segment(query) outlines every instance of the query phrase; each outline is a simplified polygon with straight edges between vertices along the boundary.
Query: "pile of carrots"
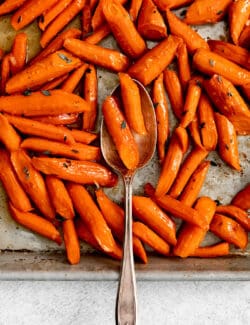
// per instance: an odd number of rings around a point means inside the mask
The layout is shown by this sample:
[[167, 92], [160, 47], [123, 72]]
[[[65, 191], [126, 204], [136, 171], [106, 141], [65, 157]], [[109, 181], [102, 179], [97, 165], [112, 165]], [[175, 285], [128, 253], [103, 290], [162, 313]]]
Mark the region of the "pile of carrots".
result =
[[[147, 132], [138, 107], [138, 97], [130, 94], [134, 91], [133, 78], [150, 87], [156, 114], [158, 132], [157, 151], [161, 168], [160, 175], [155, 188], [150, 184], [144, 184], [144, 196], [133, 196], [133, 243], [134, 253], [143, 263], [147, 262], [147, 253], [144, 244], [149, 246], [156, 252], [165, 256], [195, 257], [211, 257], [229, 255], [229, 244], [244, 250], [248, 244], [250, 197], [250, 183], [237, 193], [229, 205], [219, 205], [209, 197], [199, 195], [211, 163], [207, 158], [211, 151], [217, 150], [222, 160], [234, 170], [241, 172], [237, 136], [250, 136], [250, 111], [247, 103], [250, 99], [250, 2], [246, 0], [99, 0], [6, 0], [0, 3], [0, 17], [11, 13], [11, 25], [17, 32], [10, 52], [6, 53], [0, 49], [0, 179], [7, 193], [10, 213], [14, 220], [25, 227], [60, 244], [64, 240], [68, 262], [76, 265], [80, 259], [80, 239], [119, 261], [122, 257], [122, 245], [124, 226], [124, 209], [107, 196], [102, 187], [114, 187], [117, 183], [117, 176], [104, 165], [98, 142], [98, 134], [94, 133], [98, 108], [98, 87], [97, 68], [101, 67], [119, 75], [126, 115], [120, 118], [120, 127], [113, 128], [111, 110], [119, 108], [113, 97], [107, 97], [102, 108], [113, 136], [124, 140], [118, 150], [127, 168], [135, 168], [138, 162], [126, 133], [128, 126], [142, 134]], [[191, 25], [214, 24], [225, 19], [230, 31], [228, 41], [203, 39]], [[27, 35], [21, 30], [35, 20], [41, 30], [41, 51], [27, 62]], [[100, 41], [112, 34], [120, 50], [101, 47]], [[222, 241], [214, 245], [204, 247], [202, 242], [209, 230]], [[76, 16], [80, 16], [82, 29], [66, 27]], [[170, 108], [176, 117], [177, 125], [174, 130], [170, 130], [169, 117]], [[183, 7], [184, 18], [177, 18], [174, 9]], [[176, 222], [172, 217], [183, 220], [177, 232]], [[94, 196], [87, 185], [97, 185]], [[150, 49], [146, 41], [156, 41], [156, 45]], [[172, 68], [174, 62], [177, 69]]]

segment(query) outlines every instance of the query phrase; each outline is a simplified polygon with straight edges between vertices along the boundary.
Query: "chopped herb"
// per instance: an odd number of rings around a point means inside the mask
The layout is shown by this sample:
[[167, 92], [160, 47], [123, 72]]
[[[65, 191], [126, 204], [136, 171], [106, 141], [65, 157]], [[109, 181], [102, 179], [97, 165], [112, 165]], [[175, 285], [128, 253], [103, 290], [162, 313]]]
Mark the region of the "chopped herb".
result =
[[50, 155], [51, 153], [51, 151], [47, 150], [43, 151], [43, 154], [46, 155]]
[[215, 162], [213, 161], [212, 161], [210, 161], [212, 167], [213, 165], [215, 167], [219, 165]]
[[222, 83], [222, 78], [219, 74], [217, 77], [218, 82], [221, 83]]
[[25, 166], [23, 168], [23, 173], [25, 174], [25, 178], [28, 179], [29, 179], [30, 175], [28, 168]]
[[221, 205], [221, 202], [220, 201], [216, 199], [215, 202], [217, 206]]
[[59, 221], [64, 222], [66, 219], [67, 221], [67, 219], [60, 215], [56, 215], [56, 219]]
[[158, 108], [156, 107], [160, 104], [157, 102], [152, 104], [154, 105], [154, 108]]
[[232, 97], [233, 97], [233, 94], [231, 92], [227, 92], [227, 96]]
[[202, 129], [204, 128], [206, 123], [205, 122], [201, 122], [203, 123], [200, 123], [199, 128]]
[[71, 164], [71, 160], [67, 159], [66, 162], [70, 167]]
[[62, 53], [58, 53], [58, 56], [67, 63], [71, 63], [73, 61], [67, 57], [67, 56]]
[[229, 150], [229, 147], [226, 143], [225, 146], [226, 150]]
[[213, 59], [209, 59], [209, 65], [213, 67], [215, 66], [215, 61]]
[[22, 20], [22, 16], [19, 16], [17, 20], [17, 21], [19, 24]]
[[41, 90], [41, 93], [45, 96], [51, 96], [51, 94], [49, 90]]
[[31, 90], [28, 89], [24, 91], [23, 94], [25, 96], [30, 96], [32, 94]]
[[75, 154], [79, 153], [79, 150], [74, 149], [70, 150], [74, 153], [77, 153]]
[[121, 129], [125, 129], [126, 127], [126, 121], [123, 120], [121, 124]]
[[63, 167], [68, 168], [69, 167], [67, 163], [65, 161], [63, 164]]
[[65, 141], [63, 142], [67, 141], [67, 135], [64, 135], [63, 141]]
[[223, 13], [223, 10], [220, 10], [215, 14], [220, 15]]

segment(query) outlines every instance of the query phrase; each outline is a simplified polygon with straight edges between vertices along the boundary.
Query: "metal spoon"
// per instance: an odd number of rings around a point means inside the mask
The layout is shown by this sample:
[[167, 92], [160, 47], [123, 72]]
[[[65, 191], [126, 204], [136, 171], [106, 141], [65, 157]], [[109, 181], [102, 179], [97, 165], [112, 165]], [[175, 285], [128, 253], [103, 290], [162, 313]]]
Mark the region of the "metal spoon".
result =
[[[147, 135], [140, 135], [136, 133], [133, 133], [137, 144], [138, 144], [140, 158], [138, 168], [134, 170], [128, 170], [124, 165], [119, 157], [112, 140], [108, 132], [104, 120], [101, 124], [100, 134], [101, 150], [105, 160], [114, 170], [122, 175], [125, 188], [125, 227], [123, 247], [123, 257], [116, 303], [116, 319], [118, 325], [136, 325], [136, 286], [132, 243], [132, 186], [133, 178], [137, 170], [145, 166], [151, 159], [155, 150], [157, 134], [157, 130], [154, 107], [149, 95], [147, 91], [141, 83], [134, 79], [139, 88], [141, 99], [142, 110], [147, 131]], [[120, 97], [120, 85], [113, 91], [112, 95]]]

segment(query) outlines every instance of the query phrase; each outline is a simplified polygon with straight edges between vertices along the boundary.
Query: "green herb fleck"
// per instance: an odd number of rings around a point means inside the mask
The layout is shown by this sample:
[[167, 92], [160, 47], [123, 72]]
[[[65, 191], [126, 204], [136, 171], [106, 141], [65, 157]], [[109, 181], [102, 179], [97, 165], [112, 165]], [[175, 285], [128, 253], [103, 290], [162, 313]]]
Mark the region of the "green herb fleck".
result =
[[41, 90], [41, 93], [45, 96], [51, 96], [51, 94], [49, 90]]
[[67, 56], [62, 53], [58, 53], [58, 56], [67, 63], [71, 63], [73, 61], [67, 57]]
[[46, 155], [50, 155], [51, 153], [51, 151], [47, 150], [43, 151], [43, 154]]
[[69, 167], [67, 163], [65, 161], [63, 164], [63, 167], [68, 168]]
[[123, 120], [121, 124], [121, 129], [125, 129], [126, 127], [126, 121]]
[[23, 94], [25, 96], [30, 96], [32, 94], [31, 90], [28, 89], [24, 91]]
[[29, 179], [30, 175], [28, 168], [25, 166], [23, 168], [23, 173], [25, 174], [25, 178], [28, 179]]
[[79, 153], [79, 150], [74, 149], [70, 150], [74, 153], [77, 153], [75, 154]]
[[213, 67], [215, 66], [215, 61], [213, 59], [209, 59], [209, 65]]

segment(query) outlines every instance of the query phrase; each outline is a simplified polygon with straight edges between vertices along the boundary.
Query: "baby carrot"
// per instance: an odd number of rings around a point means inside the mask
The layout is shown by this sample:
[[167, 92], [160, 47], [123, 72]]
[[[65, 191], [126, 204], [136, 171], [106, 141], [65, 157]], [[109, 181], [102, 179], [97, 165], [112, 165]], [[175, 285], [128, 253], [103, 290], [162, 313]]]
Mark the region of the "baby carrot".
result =
[[69, 74], [68, 72], [67, 74], [65, 74], [46, 83], [41, 86], [37, 87], [39, 91], [46, 90], [52, 90], [56, 88], [62, 84], [67, 78], [68, 80]]
[[26, 0], [6, 0], [0, 4], [0, 16], [8, 14], [22, 6], [23, 4]]
[[83, 36], [91, 32], [92, 27], [91, 26], [92, 14], [90, 5], [87, 3], [86, 3], [82, 10], [81, 16], [82, 28], [82, 36]]
[[181, 42], [177, 50], [177, 59], [179, 76], [181, 85], [182, 85], [182, 88], [185, 92], [188, 83], [191, 78], [191, 72], [190, 65], [189, 61], [187, 48], [185, 43], [183, 42], [182, 44]]
[[42, 236], [54, 241], [59, 245], [63, 242], [62, 241], [60, 234], [53, 224], [49, 221], [38, 215], [34, 213], [28, 212], [23, 212], [19, 210], [12, 205], [12, 203], [9, 203], [9, 208], [12, 218], [17, 222], [23, 226], [37, 233]]
[[27, 34], [25, 33], [21, 33], [17, 34], [14, 40], [11, 52], [10, 59], [10, 66], [11, 74], [13, 75], [21, 71], [24, 67], [26, 63], [27, 53]]
[[175, 128], [174, 133], [177, 139], [178, 140], [184, 155], [186, 153], [189, 147], [189, 137], [187, 132], [186, 129], [180, 126], [179, 126]]
[[97, 44], [103, 39], [108, 36], [111, 32], [109, 25], [105, 23], [97, 29], [91, 34], [85, 37], [84, 36], [84, 41], [85, 41], [91, 44]]
[[38, 170], [42, 172], [47, 175], [57, 175], [59, 178], [70, 181], [83, 184], [93, 184], [97, 183], [101, 186], [106, 186], [113, 187], [117, 182], [117, 176], [103, 166], [97, 163], [88, 161], [83, 161], [73, 160], [62, 158], [32, 157], [32, 165]]
[[[55, 115], [42, 115], [34, 117], [31, 119], [38, 121], [42, 123], [46, 123], [56, 125], [61, 125], [59, 126], [65, 125], [69, 125], [77, 122], [79, 115], [78, 113], [61, 113], [63, 114]], [[81, 142], [80, 140], [79, 142]]]
[[60, 89], [67, 92], [73, 93], [77, 85], [78, 85], [84, 74], [88, 68], [88, 64], [84, 63], [81, 66], [74, 70], [71, 74], [65, 81], [61, 86]]
[[171, 8], [172, 9], [177, 8], [188, 5], [189, 4], [193, 2], [195, 0], [154, 0], [154, 1], [159, 9], [163, 11], [167, 9], [167, 8]]
[[6, 54], [8, 55], [4, 55], [4, 56], [1, 63], [1, 67], [0, 84], [0, 95], [5, 95], [6, 93], [6, 84], [10, 77], [10, 54]]
[[216, 257], [229, 255], [230, 251], [229, 250], [229, 243], [225, 242], [221, 242], [223, 243], [216, 244], [209, 246], [199, 247], [195, 249], [193, 253], [188, 256], [198, 257], [211, 258]]
[[0, 130], [1, 128], [0, 136], [0, 140], [10, 152], [18, 150], [21, 142], [21, 138], [5, 116], [6, 115], [0, 114]]
[[[70, 129], [70, 133], [75, 140], [76, 141], [82, 143], [89, 144], [98, 138], [98, 134], [76, 129], [72, 129], [71, 131]], [[68, 130], [68, 129], [63, 127], [63, 129]]]
[[197, 114], [196, 114], [192, 121], [189, 125], [188, 127], [190, 134], [191, 137], [193, 141], [194, 145], [199, 146], [197, 147], [203, 148], [200, 132], [200, 125], [198, 119]]
[[250, 218], [248, 218], [248, 213], [244, 210], [236, 206], [232, 205], [227, 205], [225, 206], [221, 205], [216, 207], [216, 212], [220, 214], [226, 215], [236, 220], [246, 231], [250, 231]]
[[250, 48], [250, 26], [248, 26], [246, 25], [243, 29], [238, 40], [238, 45], [245, 48], [249, 50]]
[[57, 214], [65, 219], [73, 219], [75, 214], [74, 211], [72, 202], [70, 197], [62, 180], [53, 175], [46, 175], [45, 181], [50, 198], [53, 205]]
[[74, 223], [72, 220], [64, 220], [62, 224], [63, 232], [63, 236], [66, 250], [67, 258], [69, 262], [71, 265], [78, 264], [80, 260], [80, 246]]
[[132, 21], [134, 22], [136, 21], [140, 10], [142, 5], [143, 0], [131, 0], [129, 11], [129, 15], [130, 15]]
[[124, 117], [119, 107], [117, 100], [113, 96], [108, 96], [103, 103], [102, 108], [104, 119], [106, 125], [109, 133], [113, 140], [116, 148], [121, 159], [125, 167], [132, 170], [136, 168], [139, 162], [139, 151], [137, 145], [133, 136], [131, 130]]
[[235, 206], [239, 207], [244, 210], [246, 210], [250, 209], [250, 184], [247, 184], [244, 188], [237, 193], [232, 200], [231, 204], [235, 205]]

